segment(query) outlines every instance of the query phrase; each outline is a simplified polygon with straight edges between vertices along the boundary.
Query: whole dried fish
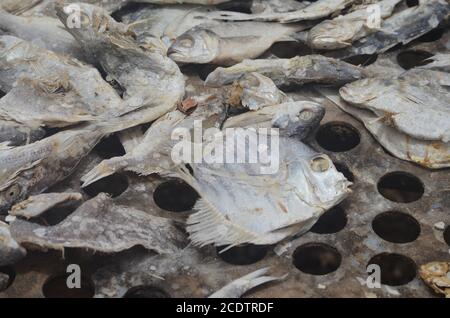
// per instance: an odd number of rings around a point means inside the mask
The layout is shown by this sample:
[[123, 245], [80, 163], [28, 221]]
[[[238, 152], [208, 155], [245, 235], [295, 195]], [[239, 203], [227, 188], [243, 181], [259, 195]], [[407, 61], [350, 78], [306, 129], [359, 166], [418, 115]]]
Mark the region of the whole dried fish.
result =
[[344, 62], [319, 55], [309, 55], [307, 56], [295, 57], [291, 59], [270, 59], [246, 60], [231, 67], [225, 68], [220, 67], [210, 73], [205, 82], [209, 86], [217, 87], [232, 83], [246, 73], [257, 72], [272, 79], [277, 86], [286, 85], [301, 85], [312, 82], [317, 83], [341, 85], [365, 77], [364, 69]]
[[290, 34], [305, 29], [309, 25], [288, 25], [260, 22], [223, 22], [218, 24], [203, 24], [195, 27], [178, 37], [169, 49], [168, 54], [170, 58], [177, 62], [188, 63], [206, 64], [233, 65], [246, 59], [258, 57], [268, 49], [276, 42], [286, 39]]
[[278, 21], [282, 23], [289, 23], [307, 20], [315, 20], [329, 16], [334, 13], [340, 11], [357, 0], [318, 0], [299, 10], [288, 12], [274, 12], [276, 13], [268, 12], [269, 13], [264, 12], [257, 14], [248, 14], [236, 12], [228, 12], [224, 11], [220, 12], [214, 12], [211, 16], [217, 19], [240, 21], [250, 20], [261, 21]]
[[244, 294], [254, 288], [270, 282], [278, 281], [283, 280], [286, 276], [279, 277], [269, 276], [265, 276], [270, 268], [266, 267], [255, 271], [244, 276], [236, 280], [225, 286], [216, 292], [209, 296], [209, 298], [240, 298]]
[[334, 57], [345, 58], [357, 55], [381, 53], [386, 51], [398, 44], [406, 44], [437, 27], [450, 13], [450, 6], [447, 0], [427, 0], [422, 2], [417, 6], [411, 7], [393, 15], [384, 21], [380, 30], [354, 42], [350, 47], [329, 53], [329, 55]]
[[446, 262], [431, 262], [420, 267], [419, 274], [426, 284], [430, 287], [437, 293], [445, 295], [446, 298], [450, 298], [450, 263]]
[[31, 196], [27, 199], [13, 206], [9, 212], [9, 214], [15, 216], [19, 216], [28, 219], [37, 217], [44, 213], [50, 209], [63, 203], [72, 202], [77, 202], [82, 200], [82, 195], [79, 193], [74, 193], [68, 192], [66, 193], [47, 193], [34, 196]]
[[44, 48], [55, 52], [59, 54], [68, 55], [81, 60], [85, 60], [85, 56], [83, 51], [76, 40], [65, 30], [59, 20], [49, 17], [44, 16], [38, 17], [33, 16], [29, 17], [24, 17], [16, 16], [0, 10], [0, 30], [29, 42], [38, 47]]
[[164, 50], [160, 47], [153, 47], [141, 48], [130, 35], [128, 28], [123, 24], [116, 22], [105, 10], [88, 4], [78, 3], [82, 13], [87, 17], [87, 22], [80, 28], [72, 28], [67, 23], [68, 14], [62, 5], [57, 7], [57, 13], [62, 22], [66, 24], [66, 28], [79, 42], [86, 52], [99, 62], [107, 74], [121, 85], [125, 90], [123, 98], [130, 107], [142, 107], [141, 111], [131, 115], [135, 120], [140, 119], [142, 123], [150, 122], [160, 117], [174, 108], [184, 95], [185, 84], [184, 79], [177, 65], [170, 59], [165, 56]]
[[11, 237], [10, 228], [6, 223], [0, 221], [0, 266], [10, 265], [15, 263], [26, 255], [26, 250], [22, 247]]
[[[261, 162], [241, 164], [231, 163], [210, 163], [190, 164], [193, 174], [186, 168], [181, 166], [171, 175], [181, 178], [194, 188], [201, 197], [193, 208], [199, 212], [189, 215], [187, 230], [194, 245], [236, 246], [244, 243], [261, 244], [274, 244], [290, 236], [306, 232], [324, 212], [340, 202], [350, 193], [349, 185], [352, 185], [344, 176], [335, 169], [334, 165], [328, 156], [316, 153], [307, 146], [292, 138], [279, 137], [278, 169], [274, 172]], [[257, 149], [257, 143], [261, 136], [259, 131], [254, 131], [258, 138], [246, 138], [246, 132], [234, 130], [227, 134], [227, 142], [232, 139], [237, 147], [236, 153], [228, 146], [224, 151], [226, 158], [242, 156], [242, 152], [248, 153], [248, 149]], [[271, 142], [268, 143], [268, 154], [275, 150]], [[220, 145], [214, 145], [213, 149], [221, 145], [221, 141], [215, 140]], [[239, 140], [248, 140], [248, 142], [240, 143]], [[264, 168], [267, 168], [267, 174], [262, 172]], [[233, 151], [230, 155], [227, 151]]]
[[180, 231], [176, 229], [171, 220], [155, 216], [129, 207], [117, 205], [106, 194], [102, 193], [96, 197], [82, 204], [79, 208], [59, 224], [52, 226], [44, 226], [18, 219], [11, 223], [11, 234], [21, 244], [30, 244], [46, 249], [55, 249], [62, 250], [67, 247], [83, 248], [106, 253], [117, 252], [128, 249], [136, 245], [141, 245], [160, 254], [166, 254], [178, 251], [181, 247], [185, 238]]
[[[326, 50], [330, 50], [348, 47], [354, 41], [364, 37], [371, 33], [376, 32], [376, 26], [372, 26], [373, 20], [370, 18], [373, 13], [370, 9], [373, 4], [367, 4], [348, 14], [340, 16], [331, 20], [325, 20], [311, 29], [308, 33], [308, 37], [307, 42], [310, 47], [314, 49]], [[401, 0], [383, 0], [376, 3], [380, 14], [379, 18], [383, 19], [390, 16], [396, 6]]]

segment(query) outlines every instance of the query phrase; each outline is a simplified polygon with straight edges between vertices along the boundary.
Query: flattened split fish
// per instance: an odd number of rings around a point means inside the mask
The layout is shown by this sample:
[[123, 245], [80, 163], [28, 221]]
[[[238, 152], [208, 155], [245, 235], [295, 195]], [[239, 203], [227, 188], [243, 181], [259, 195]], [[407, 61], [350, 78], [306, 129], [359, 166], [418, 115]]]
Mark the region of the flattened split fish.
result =
[[205, 82], [209, 86], [218, 87], [232, 83], [247, 73], [256, 72], [261, 74], [271, 79], [277, 86], [290, 85], [302, 85], [308, 83], [317, 83], [341, 85], [365, 77], [365, 73], [363, 69], [345, 62], [329, 58], [319, 55], [309, 55], [307, 56], [295, 57], [291, 59], [268, 59], [246, 60], [241, 63], [235, 65], [227, 68], [220, 67], [210, 73]]
[[11, 224], [11, 233], [15, 240], [22, 244], [33, 244], [45, 249], [55, 249], [62, 250], [67, 247], [88, 249], [106, 253], [118, 252], [139, 245], [161, 254], [174, 253], [182, 247], [185, 236], [173, 225], [171, 220], [151, 215], [130, 207], [117, 205], [106, 194], [102, 193], [96, 197], [86, 202], [60, 223], [53, 226], [43, 226], [17, 218]]

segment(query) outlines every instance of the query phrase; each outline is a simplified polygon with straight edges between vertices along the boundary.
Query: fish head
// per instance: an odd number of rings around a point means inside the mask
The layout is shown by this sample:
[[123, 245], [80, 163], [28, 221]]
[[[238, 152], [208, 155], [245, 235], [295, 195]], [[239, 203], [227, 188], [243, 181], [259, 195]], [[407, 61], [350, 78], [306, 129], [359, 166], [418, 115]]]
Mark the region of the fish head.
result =
[[280, 135], [291, 137], [295, 137], [301, 140], [307, 137], [319, 125], [325, 114], [325, 108], [318, 103], [306, 101], [300, 101], [298, 102], [290, 102], [278, 105], [278, 111], [272, 119], [272, 127], [280, 129]]
[[220, 41], [219, 36], [212, 31], [200, 28], [193, 28], [177, 38], [168, 51], [168, 56], [173, 60], [177, 62], [186, 63], [206, 64], [212, 62], [219, 54], [219, 47]]
[[312, 191], [314, 192], [314, 196], [318, 200], [317, 204], [324, 209], [328, 209], [340, 203], [351, 191], [350, 187], [352, 183], [346, 179], [344, 175], [338, 171], [330, 158], [324, 154], [315, 154], [303, 163], [308, 166], [304, 168], [304, 172]]
[[238, 82], [238, 87], [242, 89], [241, 98], [242, 105], [252, 110], [268, 106], [279, 104], [287, 101], [290, 99], [280, 90], [279, 90], [271, 79], [261, 74], [253, 72], [243, 76]]
[[27, 185], [21, 182], [16, 179], [13, 183], [5, 185], [4, 187], [0, 188], [0, 214], [4, 214], [15, 204], [25, 199], [27, 194]]

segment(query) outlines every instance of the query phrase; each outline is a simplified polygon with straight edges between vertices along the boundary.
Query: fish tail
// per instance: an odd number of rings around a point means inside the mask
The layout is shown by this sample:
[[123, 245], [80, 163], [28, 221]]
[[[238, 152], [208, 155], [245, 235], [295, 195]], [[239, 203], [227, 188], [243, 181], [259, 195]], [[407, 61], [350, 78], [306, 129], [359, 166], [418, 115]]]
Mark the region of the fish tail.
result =
[[82, 183], [83, 181], [82, 187], [86, 187], [95, 182], [111, 175], [126, 168], [126, 163], [123, 157], [117, 157], [103, 161], [81, 178]]

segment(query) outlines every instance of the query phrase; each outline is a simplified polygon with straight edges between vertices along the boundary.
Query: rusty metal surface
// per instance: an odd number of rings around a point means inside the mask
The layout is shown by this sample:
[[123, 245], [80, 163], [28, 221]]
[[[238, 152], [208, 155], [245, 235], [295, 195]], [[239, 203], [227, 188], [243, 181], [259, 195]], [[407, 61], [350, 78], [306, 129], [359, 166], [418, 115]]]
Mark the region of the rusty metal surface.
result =
[[[68, 263], [80, 264], [85, 277], [92, 279], [92, 293], [97, 297], [121, 297], [135, 286], [146, 286], [158, 292], [157, 296], [186, 297], [205, 297], [235, 279], [262, 267], [270, 266], [274, 274], [290, 274], [284, 281], [267, 285], [248, 293], [249, 297], [436, 297], [435, 293], [422, 282], [416, 272], [418, 266], [433, 261], [450, 261], [450, 247], [444, 238], [444, 230], [434, 226], [439, 222], [450, 224], [450, 169], [432, 171], [395, 158], [386, 152], [357, 120], [328, 102], [326, 115], [322, 123], [322, 127], [328, 123], [345, 123], [355, 128], [360, 141], [355, 148], [342, 152], [334, 152], [325, 150], [312, 135], [309, 141], [311, 146], [330, 155], [334, 162], [348, 169], [354, 177], [353, 193], [340, 206], [345, 213], [347, 220], [344, 228], [336, 233], [320, 234], [309, 232], [302, 236], [282, 244], [285, 249], [279, 256], [272, 247], [267, 247], [267, 253], [263, 259], [248, 265], [232, 265], [223, 260], [212, 246], [200, 249], [188, 247], [193, 253], [187, 253], [180, 269], [165, 276], [163, 280], [156, 278], [153, 272], [158, 266], [175, 267], [181, 264], [159, 262], [151, 252], [137, 248], [114, 255], [101, 255], [77, 250], [29, 252], [27, 257], [14, 266], [15, 278], [10, 287], [0, 293], [0, 297], [44, 297], [43, 288], [49, 278], [63, 273]], [[157, 177], [140, 177], [127, 173], [128, 189], [114, 200], [118, 203], [132, 206], [146, 212], [183, 221], [190, 212], [175, 213], [163, 210], [155, 204], [153, 193], [158, 185], [167, 181]], [[411, 242], [399, 244], [387, 241], [376, 234], [372, 227], [373, 220], [380, 214], [389, 211], [397, 211], [410, 214], [420, 225], [420, 235]], [[379, 192], [377, 185], [382, 177], [393, 172], [403, 172], [418, 178], [424, 189], [424, 194], [418, 200], [408, 203], [395, 202], [386, 198]], [[412, 268], [403, 267], [388, 278], [399, 283], [399, 287], [383, 285], [378, 289], [371, 289], [361, 283], [367, 277], [366, 268], [372, 258], [383, 253], [394, 253], [408, 257], [400, 259]], [[379, 58], [370, 68], [389, 64], [401, 72], [396, 63], [397, 54], [403, 50], [423, 50], [433, 52], [444, 50], [449, 41], [448, 32], [437, 42], [415, 44]], [[308, 274], [296, 268], [294, 261], [297, 255], [306, 267], [314, 265], [314, 252], [320, 251], [322, 244], [326, 244], [331, 252], [323, 256], [321, 264], [339, 268], [330, 273], [322, 275]], [[73, 176], [58, 186], [55, 190], [80, 190], [80, 176], [101, 160], [95, 152], [84, 159]], [[390, 255], [382, 268], [382, 274], [389, 274], [389, 266], [395, 263], [400, 257]], [[306, 243], [313, 254], [303, 255], [298, 253]], [[407, 275], [414, 275], [411, 281], [401, 284], [402, 280], [409, 280]], [[293, 97], [301, 92], [292, 92]], [[390, 225], [381, 223], [381, 227]]]

